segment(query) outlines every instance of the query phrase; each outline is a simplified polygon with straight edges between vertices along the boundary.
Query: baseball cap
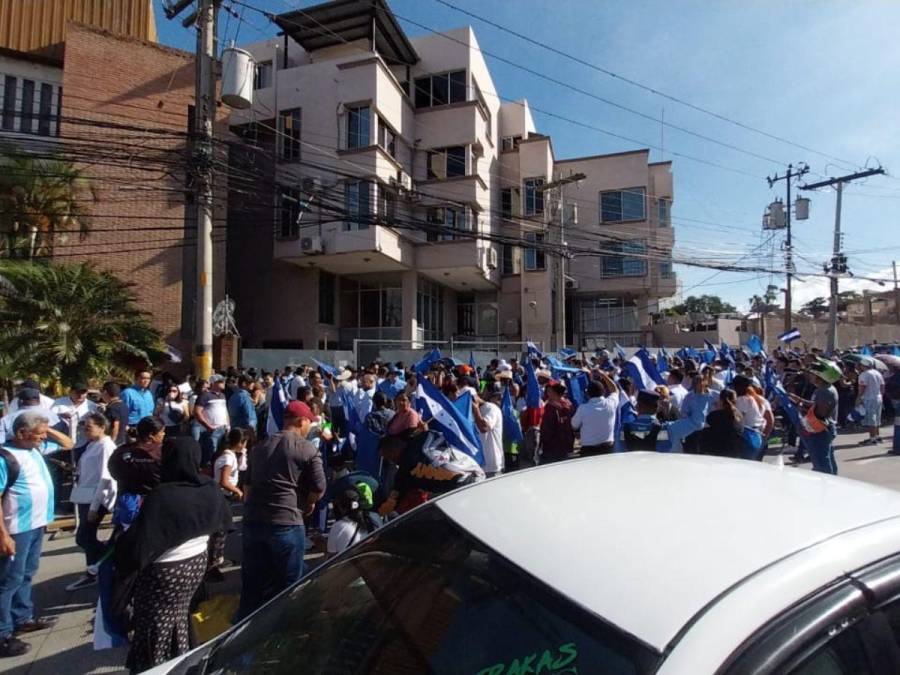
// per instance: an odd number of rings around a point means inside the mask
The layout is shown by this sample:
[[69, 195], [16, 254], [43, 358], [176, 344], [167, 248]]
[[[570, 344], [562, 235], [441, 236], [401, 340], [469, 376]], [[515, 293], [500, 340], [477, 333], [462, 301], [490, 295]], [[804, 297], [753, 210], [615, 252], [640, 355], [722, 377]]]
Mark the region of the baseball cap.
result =
[[33, 388], [22, 388], [18, 393], [18, 400], [21, 402], [36, 400], [40, 400], [40, 390]]
[[89, 388], [88, 385], [82, 382], [77, 382], [72, 385], [71, 389], [78, 392], [87, 392]]
[[212, 375], [209, 379], [210, 384], [211, 383], [224, 382], [226, 378], [222, 375], [217, 373]]
[[298, 419], [305, 418], [311, 422], [315, 421], [315, 417], [308, 405], [300, 401], [295, 400], [290, 402], [285, 409], [285, 415]]

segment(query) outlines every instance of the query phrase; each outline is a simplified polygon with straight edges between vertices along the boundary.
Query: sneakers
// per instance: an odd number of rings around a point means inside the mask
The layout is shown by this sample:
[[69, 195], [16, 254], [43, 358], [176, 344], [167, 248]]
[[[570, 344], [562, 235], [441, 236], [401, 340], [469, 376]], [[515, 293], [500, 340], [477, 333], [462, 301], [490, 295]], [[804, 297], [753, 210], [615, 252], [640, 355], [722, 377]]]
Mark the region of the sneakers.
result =
[[66, 587], [65, 590], [68, 592], [75, 591], [97, 585], [97, 576], [89, 573]]
[[54, 627], [58, 621], [58, 617], [42, 617], [38, 618], [33, 618], [16, 626], [14, 630], [15, 635], [26, 633], [31, 633]]
[[878, 441], [874, 438], [869, 437], [863, 440], [858, 443], [859, 446], [868, 446], [877, 444]]
[[31, 645], [13, 636], [0, 640], [0, 657], [17, 657], [25, 654], [31, 649]]

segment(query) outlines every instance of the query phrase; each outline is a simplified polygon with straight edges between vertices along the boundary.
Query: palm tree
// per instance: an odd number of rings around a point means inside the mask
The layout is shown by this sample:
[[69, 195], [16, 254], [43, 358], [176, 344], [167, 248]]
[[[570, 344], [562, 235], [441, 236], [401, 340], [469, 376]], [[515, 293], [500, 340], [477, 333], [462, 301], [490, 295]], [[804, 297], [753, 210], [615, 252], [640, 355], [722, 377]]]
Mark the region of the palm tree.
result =
[[88, 233], [90, 222], [88, 212], [90, 203], [97, 201], [96, 191], [84, 172], [68, 161], [34, 155], [10, 146], [1, 146], [0, 151], [0, 257], [31, 258], [51, 254], [56, 234], [76, 230], [82, 238]]
[[164, 355], [160, 334], [149, 324], [146, 314], [137, 308], [130, 286], [109, 273], [96, 270], [89, 264], [59, 265], [0, 260], [0, 374], [10, 377], [34, 374], [42, 379], [70, 384], [75, 382], [123, 375], [137, 367], [162, 360]]

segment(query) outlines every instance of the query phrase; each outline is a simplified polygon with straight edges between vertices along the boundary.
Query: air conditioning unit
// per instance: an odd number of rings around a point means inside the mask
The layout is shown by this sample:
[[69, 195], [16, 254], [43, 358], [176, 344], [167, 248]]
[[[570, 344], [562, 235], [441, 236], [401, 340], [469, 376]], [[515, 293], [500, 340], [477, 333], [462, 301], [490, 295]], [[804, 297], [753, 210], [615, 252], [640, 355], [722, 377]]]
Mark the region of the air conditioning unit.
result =
[[487, 249], [487, 262], [488, 268], [492, 269], [496, 269], [498, 266], [498, 254], [497, 249], [493, 248]]
[[574, 291], [579, 289], [579, 282], [575, 279], [569, 278], [565, 280], [565, 289]]
[[321, 237], [315, 236], [311, 236], [309, 237], [302, 237], [300, 240], [300, 247], [302, 252], [307, 255], [323, 254], [323, 247]]
[[410, 175], [402, 170], [398, 170], [397, 175], [396, 182], [399, 187], [407, 191], [411, 191], [413, 187], [412, 179]]
[[321, 179], [316, 176], [312, 177], [303, 177], [301, 184], [301, 188], [304, 192], [311, 193], [320, 191], [322, 187]]

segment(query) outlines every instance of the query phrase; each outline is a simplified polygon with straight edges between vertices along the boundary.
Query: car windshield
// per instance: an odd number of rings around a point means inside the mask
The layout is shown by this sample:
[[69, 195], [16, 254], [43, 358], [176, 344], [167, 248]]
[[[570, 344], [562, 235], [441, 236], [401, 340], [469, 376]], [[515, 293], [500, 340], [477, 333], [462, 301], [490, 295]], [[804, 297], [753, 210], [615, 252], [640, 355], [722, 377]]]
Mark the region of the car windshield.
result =
[[[523, 572], [460, 528], [436, 506], [429, 505], [373, 535], [272, 602], [230, 634], [208, 656], [205, 673], [301, 673], [368, 674], [443, 673], [479, 675], [590, 673], [631, 674], [654, 672], [662, 658], [656, 651], [584, 610]], [[560, 574], [565, 574], [565, 554], [560, 552]], [[585, 584], [602, 582], [598, 579], [585, 579]]]

